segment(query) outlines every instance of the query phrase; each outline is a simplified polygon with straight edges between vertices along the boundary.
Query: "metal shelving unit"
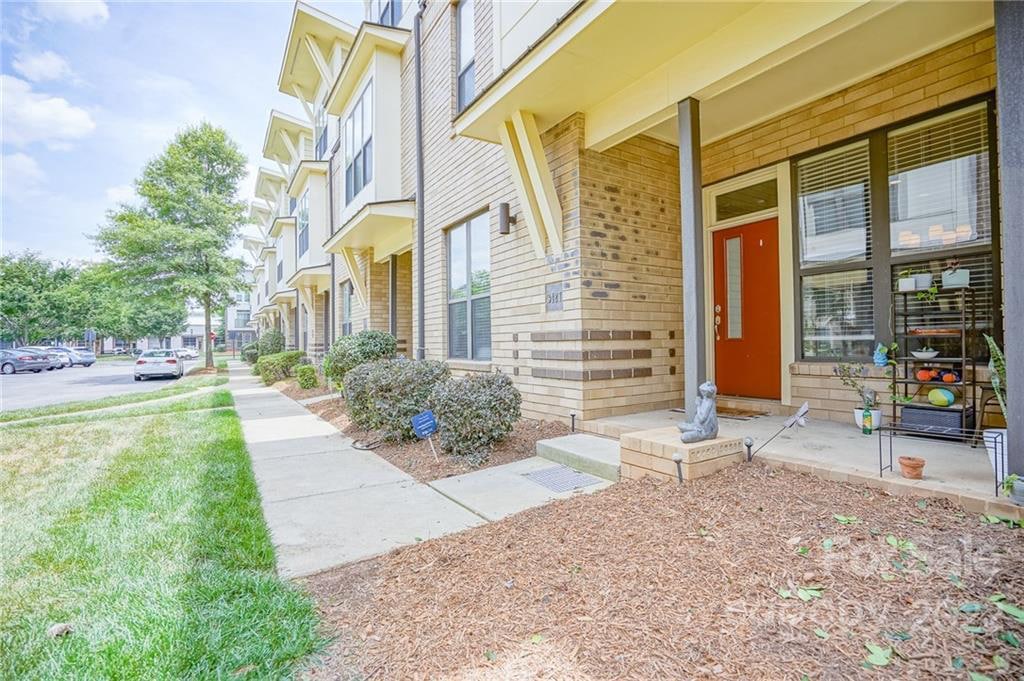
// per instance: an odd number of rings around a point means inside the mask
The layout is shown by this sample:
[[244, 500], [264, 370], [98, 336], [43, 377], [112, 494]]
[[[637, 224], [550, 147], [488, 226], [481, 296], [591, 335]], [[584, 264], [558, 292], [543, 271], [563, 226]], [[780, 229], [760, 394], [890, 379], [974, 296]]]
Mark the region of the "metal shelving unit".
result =
[[[893, 293], [892, 303], [894, 335], [903, 356], [895, 358], [893, 381], [905, 399], [914, 398], [934, 388], [946, 388], [957, 393], [960, 403], [945, 408], [918, 402], [901, 403], [893, 401], [892, 424], [903, 425], [902, 411], [905, 406], [944, 411], [960, 411], [960, 417], [957, 429], [962, 439], [972, 439], [965, 434], [975, 432], [976, 428], [970, 420], [979, 418], [977, 411], [977, 363], [974, 351], [978, 338], [975, 292], [971, 287], [935, 293], [935, 302], [917, 300], [917, 291]], [[949, 352], [931, 359], [918, 359], [909, 353], [915, 348], [909, 347], [917, 339], [927, 344], [936, 339], [953, 340], [945, 350], [959, 349], [959, 354]], [[937, 369], [958, 370], [961, 380], [950, 382], [916, 379], [918, 369]], [[921, 428], [920, 435], [926, 437], [937, 433], [933, 429]]]

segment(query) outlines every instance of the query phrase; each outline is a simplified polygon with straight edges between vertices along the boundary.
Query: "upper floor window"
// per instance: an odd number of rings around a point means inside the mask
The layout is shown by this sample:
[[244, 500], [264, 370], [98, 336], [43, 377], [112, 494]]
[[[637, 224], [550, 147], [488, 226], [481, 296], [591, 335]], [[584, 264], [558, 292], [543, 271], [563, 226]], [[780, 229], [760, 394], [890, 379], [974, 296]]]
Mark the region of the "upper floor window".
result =
[[276, 269], [277, 281], [280, 282], [283, 277], [283, 260], [277, 262]]
[[345, 195], [347, 204], [372, 180], [372, 151], [373, 109], [372, 80], [366, 86], [344, 122], [345, 166]]
[[309, 245], [309, 222], [308, 189], [302, 196], [298, 203], [297, 223], [298, 229], [297, 240], [298, 256], [302, 256], [308, 249]]
[[457, 111], [462, 111], [475, 96], [475, 45], [473, 0], [460, 0], [456, 9], [457, 82]]
[[372, 0], [371, 5], [371, 20], [375, 21], [387, 26], [398, 26], [402, 16], [404, 0]]
[[345, 281], [341, 286], [341, 332], [344, 337], [352, 334], [352, 298], [353, 290], [351, 281]]
[[315, 160], [321, 160], [327, 157], [327, 146], [328, 134], [327, 117], [325, 109], [322, 105], [317, 107], [315, 122], [315, 133], [316, 137], [315, 154]]
[[296, 212], [297, 199], [293, 197], [289, 199], [289, 216], [295, 216]]
[[483, 213], [448, 231], [448, 312], [449, 336], [448, 351], [449, 357], [482, 360], [491, 360], [490, 267], [489, 219], [487, 213]]

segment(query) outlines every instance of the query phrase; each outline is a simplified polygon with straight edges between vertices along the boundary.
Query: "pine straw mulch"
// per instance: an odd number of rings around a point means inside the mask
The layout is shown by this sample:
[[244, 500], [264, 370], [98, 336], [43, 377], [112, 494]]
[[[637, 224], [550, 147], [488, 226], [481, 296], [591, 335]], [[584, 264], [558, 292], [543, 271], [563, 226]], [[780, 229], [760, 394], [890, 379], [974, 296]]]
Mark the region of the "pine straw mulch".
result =
[[[458, 534], [400, 549], [379, 558], [314, 576], [306, 581], [335, 640], [320, 666], [305, 672], [309, 678], [438, 679], [656, 679], [713, 677], [755, 679], [843, 678], [966, 678], [969, 669], [999, 679], [1012, 677], [996, 668], [992, 655], [1001, 655], [1015, 675], [1024, 670], [1024, 654], [997, 636], [1007, 631], [1024, 640], [1024, 625], [996, 608], [988, 597], [1001, 592], [1011, 604], [1024, 601], [1024, 533], [1000, 525], [988, 525], [942, 500], [919, 501], [755, 464], [738, 466], [684, 485], [634, 481], [617, 484], [600, 493], [570, 498]], [[888, 666], [869, 672], [864, 667], [868, 643], [895, 650]], [[886, 539], [911, 540], [924, 565], [904, 546], [904, 555]], [[820, 597], [798, 598], [798, 587], [820, 586]]]
[[[436, 460], [427, 440], [405, 443], [383, 443], [371, 450], [422, 483], [536, 456], [536, 441], [569, 434], [569, 427], [559, 422], [521, 419], [507, 438], [496, 445], [486, 461], [476, 466], [464, 459], [447, 456], [439, 450]], [[362, 429], [349, 420], [343, 399], [327, 400], [306, 406], [309, 410], [331, 423], [348, 436], [359, 442], [372, 442], [380, 439], [376, 432]]]
[[303, 389], [299, 387], [295, 378], [288, 378], [288, 379], [274, 383], [272, 387], [276, 388], [286, 396], [294, 400], [298, 400], [330, 394], [331, 390], [325, 385], [319, 385], [315, 388], [309, 389]]

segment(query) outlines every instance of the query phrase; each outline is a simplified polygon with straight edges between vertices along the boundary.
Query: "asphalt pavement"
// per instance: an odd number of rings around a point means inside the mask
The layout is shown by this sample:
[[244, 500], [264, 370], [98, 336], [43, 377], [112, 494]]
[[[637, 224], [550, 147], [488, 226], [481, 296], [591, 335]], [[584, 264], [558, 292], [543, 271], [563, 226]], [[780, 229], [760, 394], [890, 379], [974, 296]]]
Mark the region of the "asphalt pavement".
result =
[[[20, 373], [12, 375], [0, 375], [0, 411], [14, 410], [82, 400], [94, 400], [109, 396], [157, 390], [173, 383], [173, 379], [153, 378], [138, 382], [133, 379], [133, 360], [96, 362], [90, 367], [79, 366], [38, 373]], [[185, 361], [185, 372], [195, 365], [196, 361]]]

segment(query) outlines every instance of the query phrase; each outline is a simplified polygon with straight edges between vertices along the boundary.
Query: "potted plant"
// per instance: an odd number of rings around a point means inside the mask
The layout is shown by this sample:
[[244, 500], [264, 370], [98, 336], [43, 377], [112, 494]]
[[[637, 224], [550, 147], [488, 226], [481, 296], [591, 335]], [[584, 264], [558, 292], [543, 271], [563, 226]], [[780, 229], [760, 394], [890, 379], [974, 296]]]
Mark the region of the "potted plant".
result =
[[[1005, 358], [1000, 347], [991, 336], [983, 334], [990, 352], [989, 369], [991, 382], [1005, 422], [1008, 414], [1006, 399], [1006, 371]], [[1007, 469], [1006, 428], [986, 428], [983, 434], [986, 447], [992, 467], [997, 476], [1006, 474]]]
[[833, 374], [838, 377], [843, 385], [855, 391], [859, 398], [861, 406], [853, 408], [854, 423], [860, 428], [865, 428], [865, 419], [864, 412], [869, 410], [871, 417], [871, 427], [874, 431], [882, 426], [882, 413], [879, 407], [879, 401], [875, 390], [866, 387], [865, 380], [868, 374], [868, 369], [865, 365], [842, 362], [834, 367]]
[[933, 349], [929, 345], [925, 345], [924, 347], [918, 350], [911, 351], [911, 353], [916, 359], [927, 360], [935, 358], [939, 354], [937, 350]]
[[1002, 485], [1002, 490], [1004, 495], [1009, 497], [1013, 502], [1019, 505], [1024, 505], [1024, 479], [1022, 479], [1016, 474], [1012, 474], [1003, 479]]
[[900, 292], [911, 292], [916, 290], [916, 281], [913, 269], [906, 269], [898, 273], [897, 290]]
[[942, 285], [944, 289], [967, 288], [970, 286], [970, 269], [960, 268], [960, 260], [954, 257], [948, 260], [945, 268], [942, 273]]
[[901, 456], [897, 458], [900, 466], [902, 478], [918, 480], [923, 478], [923, 472], [926, 462], [924, 458], [909, 456]]

